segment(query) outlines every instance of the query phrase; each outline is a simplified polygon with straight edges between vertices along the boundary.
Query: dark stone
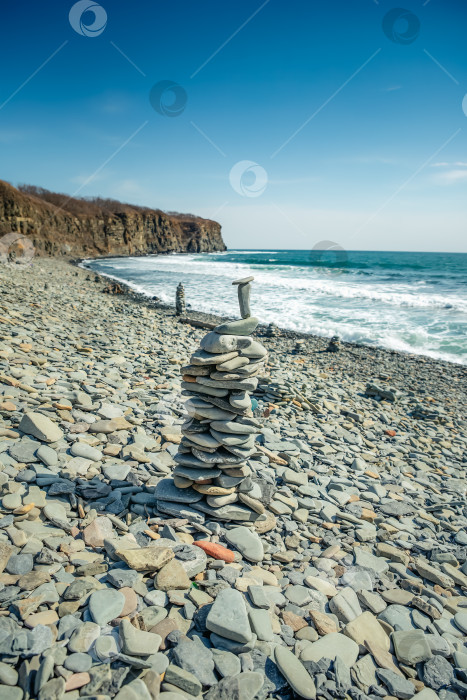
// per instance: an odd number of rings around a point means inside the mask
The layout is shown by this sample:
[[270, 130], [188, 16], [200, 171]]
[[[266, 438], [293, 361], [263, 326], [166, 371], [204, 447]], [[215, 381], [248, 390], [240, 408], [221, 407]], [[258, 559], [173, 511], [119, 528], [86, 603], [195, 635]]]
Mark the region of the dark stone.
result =
[[380, 669], [376, 669], [376, 674], [388, 689], [390, 695], [405, 700], [412, 698], [415, 693], [415, 686], [411, 682], [395, 673], [394, 671], [387, 669]]
[[75, 485], [73, 482], [66, 479], [60, 479], [52, 484], [48, 490], [48, 496], [52, 496], [66, 494], [74, 493], [75, 489]]
[[287, 682], [275, 663], [261, 651], [257, 649], [253, 649], [250, 653], [253, 666], [253, 671], [257, 671], [265, 676], [265, 680], [261, 689], [254, 700], [264, 700], [269, 696], [282, 691], [288, 687]]
[[423, 669], [423, 680], [426, 685], [434, 690], [438, 690], [451, 684], [454, 679], [454, 670], [450, 663], [443, 656], [435, 655], [432, 658], [425, 662]]
[[198, 641], [194, 641], [181, 639], [173, 649], [172, 654], [172, 661], [181, 668], [191, 673], [201, 682], [203, 686], [211, 686], [217, 684], [217, 679], [214, 673], [214, 659], [211, 651]]

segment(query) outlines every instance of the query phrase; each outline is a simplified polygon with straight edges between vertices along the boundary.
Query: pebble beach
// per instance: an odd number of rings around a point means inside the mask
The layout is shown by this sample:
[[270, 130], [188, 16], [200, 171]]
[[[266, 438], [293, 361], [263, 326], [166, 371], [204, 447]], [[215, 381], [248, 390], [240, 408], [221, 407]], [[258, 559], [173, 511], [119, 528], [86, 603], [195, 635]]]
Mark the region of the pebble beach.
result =
[[[425, 357], [347, 343], [328, 353], [329, 339], [259, 325], [248, 342], [235, 341], [227, 354], [213, 337], [232, 338], [237, 331], [231, 320], [210, 315], [189, 311], [190, 323], [167, 307], [63, 260], [35, 258], [31, 265], [0, 266], [0, 700], [109, 700], [252, 700], [314, 698], [453, 700], [467, 696], [467, 550], [466, 367]], [[255, 315], [254, 281], [250, 308]]]

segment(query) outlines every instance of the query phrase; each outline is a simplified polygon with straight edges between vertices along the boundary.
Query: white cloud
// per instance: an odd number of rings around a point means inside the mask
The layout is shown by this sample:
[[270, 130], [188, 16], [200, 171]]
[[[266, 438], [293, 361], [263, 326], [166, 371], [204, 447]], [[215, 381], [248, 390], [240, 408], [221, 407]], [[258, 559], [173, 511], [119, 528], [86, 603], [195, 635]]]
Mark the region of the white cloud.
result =
[[467, 162], [460, 161], [457, 161], [453, 162], [439, 162], [431, 164], [431, 167], [463, 167], [467, 168]]
[[440, 169], [434, 178], [435, 183], [442, 185], [454, 185], [460, 182], [467, 180], [467, 162], [459, 161], [454, 162], [440, 162], [434, 163], [430, 166], [432, 167]]

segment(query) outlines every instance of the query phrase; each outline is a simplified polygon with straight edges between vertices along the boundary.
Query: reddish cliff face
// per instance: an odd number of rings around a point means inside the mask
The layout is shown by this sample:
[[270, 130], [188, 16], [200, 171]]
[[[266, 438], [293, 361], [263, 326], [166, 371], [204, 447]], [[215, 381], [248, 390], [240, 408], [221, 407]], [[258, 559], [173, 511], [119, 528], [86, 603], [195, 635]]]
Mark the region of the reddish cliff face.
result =
[[0, 236], [12, 232], [18, 232], [31, 238], [37, 255], [77, 257], [91, 257], [115, 255], [139, 255], [169, 252], [203, 252], [222, 251], [226, 249], [221, 234], [221, 225], [214, 221], [184, 214], [167, 214], [161, 211], [103, 200], [88, 201], [37, 191], [39, 195], [19, 190], [7, 183], [0, 180]]

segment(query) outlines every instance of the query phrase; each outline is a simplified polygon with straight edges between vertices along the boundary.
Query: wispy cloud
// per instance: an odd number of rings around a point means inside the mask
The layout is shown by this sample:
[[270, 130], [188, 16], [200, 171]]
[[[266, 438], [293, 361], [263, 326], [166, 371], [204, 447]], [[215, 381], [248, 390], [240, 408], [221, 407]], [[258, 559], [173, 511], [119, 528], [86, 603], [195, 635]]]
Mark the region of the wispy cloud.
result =
[[396, 91], [402, 89], [402, 85], [392, 85], [394, 86], [390, 86], [383, 88], [382, 89], [383, 92], [389, 92]]
[[443, 185], [454, 185], [460, 182], [463, 182], [467, 180], [467, 162], [461, 161], [457, 161], [453, 162], [440, 162], [434, 163], [430, 166], [438, 169], [434, 177], [435, 183]]
[[431, 167], [460, 167], [467, 168], [467, 162], [460, 161], [457, 161], [453, 162], [441, 162], [433, 163]]

